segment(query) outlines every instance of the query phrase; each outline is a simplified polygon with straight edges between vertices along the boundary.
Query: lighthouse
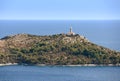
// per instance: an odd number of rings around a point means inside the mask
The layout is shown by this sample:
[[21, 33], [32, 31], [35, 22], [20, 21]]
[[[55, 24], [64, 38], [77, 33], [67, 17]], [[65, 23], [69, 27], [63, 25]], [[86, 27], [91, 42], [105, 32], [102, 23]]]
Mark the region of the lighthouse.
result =
[[71, 25], [70, 30], [67, 35], [74, 35], [76, 34], [72, 31], [72, 27]]
[[70, 27], [70, 31], [72, 34], [72, 27]]

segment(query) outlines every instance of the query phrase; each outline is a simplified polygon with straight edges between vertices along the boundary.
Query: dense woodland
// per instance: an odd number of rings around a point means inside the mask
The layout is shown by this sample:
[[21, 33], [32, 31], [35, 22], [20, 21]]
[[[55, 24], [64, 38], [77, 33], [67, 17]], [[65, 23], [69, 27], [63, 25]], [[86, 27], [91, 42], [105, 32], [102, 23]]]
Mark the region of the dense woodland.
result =
[[117, 52], [101, 46], [95, 45], [97, 44], [92, 43], [84, 37], [77, 34], [75, 35], [57, 34], [56, 35], [44, 36], [40, 36], [25, 34], [20, 34], [12, 36], [7, 36], [1, 39], [0, 42], [0, 63], [10, 63], [29, 64], [37, 64], [56, 65], [66, 65], [89, 64], [119, 64], [120, 62], [120, 52]]

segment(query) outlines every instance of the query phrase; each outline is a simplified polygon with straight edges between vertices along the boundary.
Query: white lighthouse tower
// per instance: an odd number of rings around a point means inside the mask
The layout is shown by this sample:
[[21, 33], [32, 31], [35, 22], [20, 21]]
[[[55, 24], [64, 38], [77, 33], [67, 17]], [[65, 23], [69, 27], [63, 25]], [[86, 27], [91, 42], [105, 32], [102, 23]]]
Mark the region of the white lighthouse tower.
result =
[[72, 25], [70, 28], [70, 32], [69, 30], [68, 35], [75, 35], [75, 34], [72, 30]]
[[70, 32], [72, 33], [72, 25], [70, 28]]

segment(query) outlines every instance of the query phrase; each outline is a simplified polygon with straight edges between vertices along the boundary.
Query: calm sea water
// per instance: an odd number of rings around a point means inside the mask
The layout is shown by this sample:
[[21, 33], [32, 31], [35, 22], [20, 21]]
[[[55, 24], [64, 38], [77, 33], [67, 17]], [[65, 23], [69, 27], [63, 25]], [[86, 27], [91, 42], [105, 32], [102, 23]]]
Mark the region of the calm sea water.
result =
[[74, 21], [60, 20], [33, 20], [35, 21], [31, 20], [0, 20], [0, 38], [1, 38], [8, 35], [12, 35], [20, 33], [25, 33], [39, 35], [49, 35], [54, 34], [65, 33], [69, 32], [69, 29], [71, 25], [72, 27], [74, 32], [81, 35], [85, 36], [87, 38], [92, 42], [105, 47], [119, 51], [120, 51], [120, 20], [87, 20], [78, 20]]
[[120, 67], [102, 67], [98, 66], [94, 67], [80, 67], [76, 66], [72, 67], [66, 66], [22, 66], [19, 65], [15, 66], [4, 66], [0, 67], [0, 81], [120, 81]]

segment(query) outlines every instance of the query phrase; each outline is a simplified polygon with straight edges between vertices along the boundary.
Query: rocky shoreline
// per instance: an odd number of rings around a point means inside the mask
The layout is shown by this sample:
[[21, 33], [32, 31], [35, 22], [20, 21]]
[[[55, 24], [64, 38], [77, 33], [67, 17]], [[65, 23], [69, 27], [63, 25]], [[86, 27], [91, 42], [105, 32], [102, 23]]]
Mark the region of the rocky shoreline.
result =
[[18, 65], [18, 63], [6, 63], [4, 64], [0, 64], [0, 66], [5, 66], [14, 65]]
[[[78, 65], [47, 65], [47, 64], [36, 64], [32, 66], [70, 66], [70, 67], [74, 67], [74, 66], [120, 66], [120, 64], [100, 64], [98, 65], [98, 64], [78, 64]], [[30, 65], [30, 64], [6, 63], [6, 64], [0, 64], [0, 66], [10, 66], [10, 65]], [[32, 64], [31, 64], [32, 65]]]

